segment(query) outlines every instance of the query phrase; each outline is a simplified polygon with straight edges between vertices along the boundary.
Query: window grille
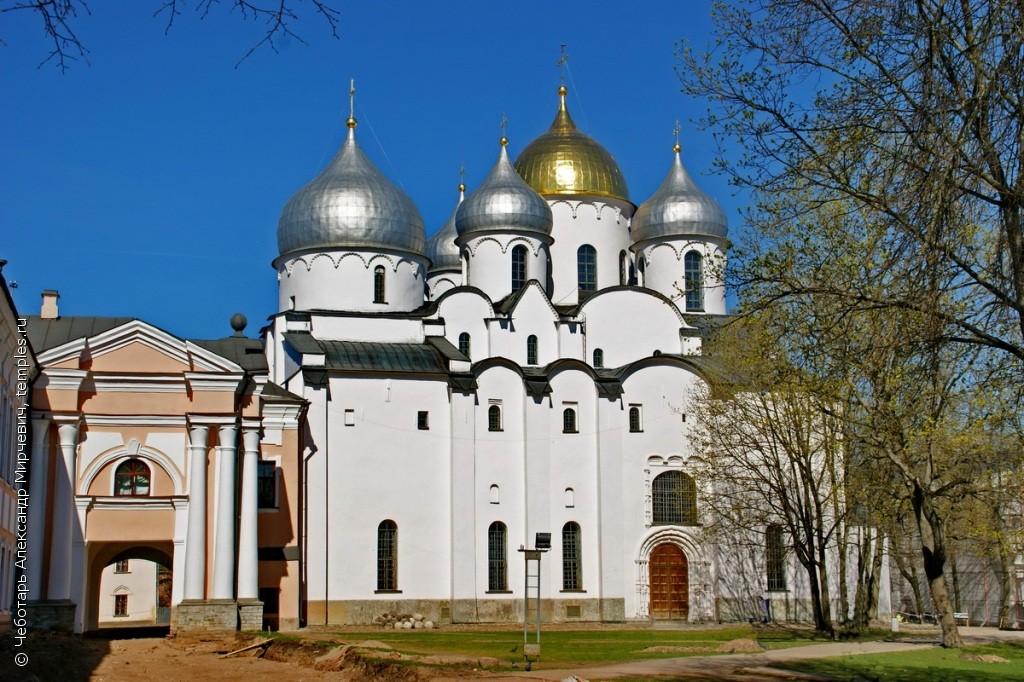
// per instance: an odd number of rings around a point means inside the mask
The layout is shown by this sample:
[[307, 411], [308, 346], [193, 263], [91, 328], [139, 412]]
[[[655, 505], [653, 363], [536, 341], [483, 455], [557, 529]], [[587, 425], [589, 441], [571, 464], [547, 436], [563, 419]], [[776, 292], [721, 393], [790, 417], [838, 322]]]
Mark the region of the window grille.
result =
[[642, 431], [641, 414], [640, 406], [630, 406], [628, 415], [629, 425], [629, 430], [632, 432], [638, 432]]
[[511, 256], [511, 290], [514, 292], [523, 288], [527, 281], [527, 248], [522, 245], [518, 245], [512, 249]]
[[385, 270], [384, 266], [377, 266], [374, 270], [374, 303], [386, 303], [385, 294]]
[[563, 432], [568, 433], [578, 433], [576, 411], [572, 408], [566, 408], [563, 412]]
[[562, 530], [563, 574], [563, 590], [582, 590], [582, 581], [581, 572], [582, 564], [581, 538], [580, 527], [576, 522], [570, 522], [565, 524]]
[[688, 251], [684, 257], [684, 272], [686, 303], [687, 311], [704, 311], [703, 278], [703, 257], [698, 251]]
[[491, 405], [488, 409], [488, 431], [502, 431], [501, 407], [498, 405]]
[[526, 364], [530, 365], [534, 365], [538, 364], [538, 341], [536, 335], [530, 335], [527, 339], [527, 357]]
[[578, 272], [578, 287], [581, 292], [592, 292], [597, 290], [597, 274], [596, 251], [593, 246], [585, 244], [580, 246], [577, 252]]
[[458, 342], [458, 348], [460, 352], [468, 358], [471, 358], [471, 338], [468, 332], [464, 332], [459, 335]]
[[508, 590], [507, 577], [507, 528], [502, 522], [493, 522], [488, 529], [488, 590], [493, 591], [504, 591]]
[[378, 526], [377, 561], [377, 590], [397, 590], [397, 526], [393, 521], [385, 520]]
[[115, 496], [143, 497], [150, 495], [150, 469], [145, 463], [137, 459], [129, 459], [118, 466], [115, 472], [115, 485], [114, 492]]
[[785, 561], [785, 548], [783, 540], [783, 530], [780, 524], [769, 524], [766, 529], [766, 550], [767, 590], [772, 591], [781, 591], [786, 590]]
[[604, 368], [604, 360], [603, 349], [598, 348], [593, 351], [593, 366], [596, 368]]
[[130, 573], [129, 560], [123, 560], [115, 563], [114, 573]]
[[128, 616], [128, 595], [114, 595], [114, 611], [113, 615], [119, 617], [124, 617]]
[[676, 471], [668, 471], [657, 476], [652, 483], [653, 524], [697, 525], [696, 492], [696, 486], [693, 478], [686, 474]]

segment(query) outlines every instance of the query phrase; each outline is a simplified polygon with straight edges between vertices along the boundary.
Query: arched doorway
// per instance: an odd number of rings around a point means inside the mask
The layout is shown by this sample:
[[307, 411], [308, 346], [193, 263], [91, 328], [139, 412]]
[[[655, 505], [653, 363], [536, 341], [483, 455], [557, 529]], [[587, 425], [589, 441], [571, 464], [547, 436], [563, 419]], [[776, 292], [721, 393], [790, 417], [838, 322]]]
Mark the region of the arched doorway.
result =
[[689, 612], [688, 563], [685, 553], [676, 544], [664, 543], [656, 546], [650, 555], [649, 564], [650, 614], [653, 618], [676, 619], [687, 619]]
[[[169, 627], [171, 594], [173, 589], [173, 581], [170, 569], [173, 565], [173, 547], [171, 543], [154, 543], [150, 545], [139, 545], [128, 542], [114, 543], [94, 543], [90, 550], [88, 598], [85, 625], [87, 631], [110, 628], [117, 621], [119, 616], [126, 616], [123, 625], [136, 624], [130, 622], [132, 613], [139, 610], [134, 604], [145, 603], [143, 611], [152, 613], [152, 618], [146, 617], [144, 625]], [[105, 572], [110, 579], [112, 572], [116, 582], [107, 584], [114, 589], [100, 590]], [[147, 565], [150, 572], [139, 575], [139, 569]], [[132, 578], [141, 578], [144, 584], [133, 584]], [[101, 610], [100, 600], [107, 601]], [[128, 613], [120, 612], [127, 606]], [[128, 589], [121, 590], [122, 585]]]

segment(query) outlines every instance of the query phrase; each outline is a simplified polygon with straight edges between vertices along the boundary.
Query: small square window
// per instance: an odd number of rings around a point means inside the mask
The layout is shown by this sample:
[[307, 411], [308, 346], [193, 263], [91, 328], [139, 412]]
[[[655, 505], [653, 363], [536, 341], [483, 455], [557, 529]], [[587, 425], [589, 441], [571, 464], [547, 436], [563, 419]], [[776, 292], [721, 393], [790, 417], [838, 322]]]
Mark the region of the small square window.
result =
[[114, 573], [130, 573], [129, 560], [123, 560], [115, 563]]
[[429, 411], [418, 411], [417, 416], [417, 428], [420, 430], [429, 430]]
[[355, 417], [353, 409], [344, 409], [344, 422], [345, 426], [355, 426]]

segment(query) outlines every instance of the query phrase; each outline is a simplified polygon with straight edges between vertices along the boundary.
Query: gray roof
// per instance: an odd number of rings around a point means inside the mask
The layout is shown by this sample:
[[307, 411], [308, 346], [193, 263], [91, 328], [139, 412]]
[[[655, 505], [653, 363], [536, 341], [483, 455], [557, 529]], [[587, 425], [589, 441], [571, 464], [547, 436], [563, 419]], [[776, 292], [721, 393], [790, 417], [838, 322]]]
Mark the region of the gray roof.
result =
[[498, 161], [478, 188], [467, 197], [457, 209], [455, 225], [459, 235], [486, 232], [505, 232], [509, 231], [530, 232], [547, 236], [551, 233], [553, 222], [551, 209], [543, 197], [527, 185], [512, 166], [507, 155], [506, 148], [502, 146]]
[[670, 172], [654, 195], [640, 205], [631, 221], [631, 235], [635, 244], [646, 240], [678, 236], [706, 236], [727, 238], [728, 222], [725, 213], [717, 201], [700, 189], [683, 165], [678, 152]]
[[29, 341], [36, 352], [40, 353], [76, 340], [97, 335], [137, 319], [132, 317], [65, 316], [52, 319], [45, 319], [38, 316], [29, 316], [27, 326]]
[[[292, 331], [285, 333], [285, 339], [295, 350], [305, 354], [323, 354], [325, 358], [324, 369], [366, 372], [448, 374], [447, 360], [452, 354], [451, 343], [440, 344], [436, 341], [421, 344], [341, 341], [317, 339], [307, 332]], [[454, 349], [454, 355], [464, 357]]]
[[329, 164], [310, 182], [295, 193], [283, 208], [277, 227], [278, 248], [280, 254], [309, 249], [366, 247], [392, 249], [423, 255], [425, 246], [425, 230], [422, 218], [411, 198], [383, 174], [362, 151], [356, 142], [354, 128], [350, 128], [347, 140]]
[[248, 372], [263, 374], [269, 371], [262, 341], [242, 336], [234, 336], [213, 340], [207, 340], [191, 339], [193, 343], [236, 363]]

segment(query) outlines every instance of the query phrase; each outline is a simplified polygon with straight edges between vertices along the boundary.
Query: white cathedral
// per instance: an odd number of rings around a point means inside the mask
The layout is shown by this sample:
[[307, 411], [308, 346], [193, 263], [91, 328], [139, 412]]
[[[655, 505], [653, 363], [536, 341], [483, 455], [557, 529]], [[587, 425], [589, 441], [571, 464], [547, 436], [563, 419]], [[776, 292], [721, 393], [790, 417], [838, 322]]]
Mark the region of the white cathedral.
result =
[[307, 401], [308, 445], [303, 467], [306, 622], [367, 622], [386, 603], [458, 622], [521, 619], [525, 568], [517, 547], [532, 547], [536, 532], [551, 532], [553, 550], [544, 560], [542, 595], [549, 618], [613, 621], [652, 617], [715, 619], [715, 556], [701, 540], [697, 487], [687, 472], [687, 424], [681, 406], [694, 384], [703, 381], [700, 318], [725, 314], [725, 293], [719, 273], [727, 246], [727, 219], [720, 205], [698, 188], [676, 154], [662, 187], [638, 207], [631, 203], [625, 179], [610, 153], [577, 129], [567, 109], [563, 85], [555, 122], [511, 163], [502, 137], [495, 164], [481, 185], [460, 200], [446, 223], [428, 242], [415, 204], [375, 168], [357, 144], [355, 119], [348, 119], [348, 139], [327, 167], [287, 202], [278, 225], [279, 312], [268, 326], [266, 344], [271, 380]]
[[754, 610], [764, 589], [786, 590], [787, 567], [767, 556], [747, 592], [731, 589], [718, 548], [701, 534], [709, 513], [701, 501], [710, 483], [691, 476], [686, 398], [713, 379], [715, 365], [701, 352], [710, 319], [727, 313], [722, 273], [728, 243], [726, 214], [715, 200], [700, 190], [680, 160], [678, 143], [662, 186], [637, 207], [611, 153], [575, 127], [561, 87], [555, 122], [511, 163], [502, 137], [495, 164], [481, 185], [460, 198], [448, 221], [428, 242], [417, 206], [373, 165], [357, 143], [356, 119], [349, 117], [347, 140], [326, 168], [286, 203], [277, 227], [279, 304], [259, 340], [245, 338], [238, 319], [235, 336], [216, 340], [183, 340], [134, 318], [60, 317], [53, 291], [27, 329], [40, 372], [33, 391], [28, 581], [38, 620], [83, 630], [96, 628], [100, 587], [100, 574], [112, 563], [145, 558], [173, 573], [171, 603], [175, 627], [258, 627], [369, 623], [382, 612], [419, 612], [438, 623], [522, 621], [526, 574], [521, 548], [533, 549], [537, 533], [550, 533], [550, 550], [542, 559], [540, 593], [543, 617], [550, 621], [719, 620]]

